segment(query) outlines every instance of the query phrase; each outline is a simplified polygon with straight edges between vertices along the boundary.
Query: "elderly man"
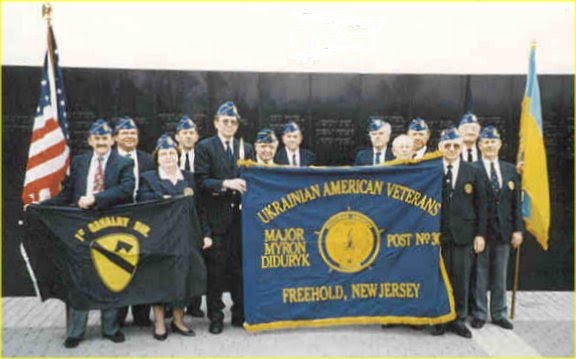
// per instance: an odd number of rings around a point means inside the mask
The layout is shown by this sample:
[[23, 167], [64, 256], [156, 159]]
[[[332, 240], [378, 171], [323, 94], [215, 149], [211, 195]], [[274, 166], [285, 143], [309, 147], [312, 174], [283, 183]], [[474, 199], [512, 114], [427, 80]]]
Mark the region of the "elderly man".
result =
[[392, 152], [396, 160], [411, 160], [414, 156], [414, 142], [413, 138], [407, 135], [402, 134], [398, 136], [393, 140], [392, 145]]
[[[127, 117], [119, 119], [114, 130], [114, 137], [116, 144], [116, 152], [122, 156], [134, 160], [134, 168], [133, 172], [135, 180], [135, 188], [134, 193], [138, 192], [140, 174], [155, 168], [154, 160], [150, 154], [137, 149], [139, 142], [139, 131], [134, 119]], [[150, 305], [133, 305], [131, 308], [133, 319], [133, 324], [137, 326], [150, 326]], [[120, 326], [124, 326], [129, 307], [123, 307], [118, 309], [118, 321]]]
[[216, 335], [223, 331], [223, 322], [224, 318], [222, 296], [225, 286], [227, 271], [231, 276], [230, 290], [233, 302], [231, 324], [240, 328], [244, 323], [241, 241], [241, 196], [247, 189], [245, 180], [239, 178], [239, 170], [236, 162], [243, 157], [250, 160], [254, 158], [252, 145], [245, 143], [241, 149], [240, 142], [234, 136], [238, 130], [240, 116], [233, 102], [227, 101], [219, 107], [214, 120], [214, 125], [217, 131], [217, 135], [203, 140], [196, 146], [196, 153], [194, 164], [197, 183], [204, 196], [204, 206], [207, 213], [207, 220], [213, 235], [213, 246], [204, 252], [208, 271], [207, 306], [210, 323], [209, 332]]
[[462, 136], [464, 146], [461, 152], [461, 157], [463, 161], [468, 162], [474, 162], [478, 161], [479, 157], [479, 152], [477, 146], [477, 141], [480, 133], [481, 127], [476, 116], [472, 112], [468, 112], [461, 118], [458, 129]]
[[[465, 324], [468, 313], [468, 302], [469, 282], [473, 252], [479, 253], [484, 251], [486, 227], [486, 196], [484, 183], [479, 172], [474, 166], [460, 160], [460, 153], [463, 141], [455, 127], [442, 131], [439, 145], [439, 149], [442, 153], [443, 159], [442, 163], [444, 171], [442, 195], [441, 228], [441, 251], [449, 276], [452, 285], [456, 307], [456, 320], [449, 324], [448, 329], [465, 338], [471, 338], [472, 334]], [[431, 334], [436, 335], [444, 334], [444, 325], [435, 325]]]
[[427, 124], [424, 119], [418, 117], [418, 118], [412, 120], [409, 125], [407, 135], [413, 139], [414, 147], [413, 146], [414, 152], [413, 159], [421, 159], [428, 150], [427, 143], [430, 137], [430, 130]]
[[315, 154], [311, 151], [300, 147], [303, 137], [299, 126], [295, 122], [291, 121], [284, 125], [283, 128], [282, 141], [285, 147], [278, 151], [275, 157], [275, 162], [282, 165], [299, 166], [303, 167], [314, 165], [316, 158]]
[[375, 116], [371, 116], [369, 120], [369, 126], [368, 130], [372, 148], [361, 150], [357, 153], [354, 164], [355, 166], [370, 165], [378, 165], [393, 159], [391, 151], [387, 148], [391, 133], [391, 128], [390, 124], [379, 117]]
[[256, 159], [257, 163], [262, 164], [270, 165], [274, 164], [274, 156], [276, 152], [278, 146], [278, 142], [277, 138], [272, 130], [268, 129], [263, 129], [257, 133], [256, 140], [254, 146], [255, 151], [256, 155]]
[[[121, 204], [133, 202], [134, 182], [133, 161], [121, 156], [111, 149], [114, 142], [112, 135], [112, 130], [106, 121], [99, 119], [90, 126], [88, 141], [92, 152], [76, 156], [71, 161], [71, 172], [61, 192], [55, 197], [40, 203], [44, 205], [69, 205], [76, 206], [82, 209], [106, 209]], [[67, 318], [67, 337], [64, 343], [65, 348], [72, 348], [77, 347], [85, 334], [88, 317], [88, 311], [69, 307]], [[101, 310], [101, 321], [102, 333], [104, 337], [116, 343], [123, 342], [125, 338], [118, 325], [116, 309]]]
[[490, 312], [492, 323], [506, 329], [513, 329], [512, 323], [506, 319], [507, 314], [506, 295], [506, 285], [508, 262], [510, 247], [516, 248], [522, 243], [523, 237], [522, 233], [523, 227], [521, 211], [521, 184], [514, 165], [510, 163], [499, 160], [499, 152], [502, 146], [502, 142], [500, 134], [494, 126], [486, 126], [480, 134], [479, 146], [481, 153], [481, 161], [474, 164], [480, 171], [487, 187], [488, 209], [488, 221], [486, 243], [486, 250], [477, 256], [477, 273], [475, 287], [475, 304], [473, 312], [473, 319], [471, 324], [473, 328], [482, 328], [487, 318], [487, 290], [490, 289]]

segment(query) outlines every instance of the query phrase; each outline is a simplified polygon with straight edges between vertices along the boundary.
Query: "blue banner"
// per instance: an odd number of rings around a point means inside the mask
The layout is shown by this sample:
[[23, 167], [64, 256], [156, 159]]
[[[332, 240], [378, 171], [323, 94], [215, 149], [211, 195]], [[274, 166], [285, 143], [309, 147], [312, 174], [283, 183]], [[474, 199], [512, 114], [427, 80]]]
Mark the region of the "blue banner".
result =
[[455, 317], [452, 291], [440, 255], [440, 223], [442, 168], [440, 160], [430, 160], [408, 165], [322, 168], [295, 168], [245, 165], [242, 169], [242, 176], [247, 182], [248, 191], [243, 195], [242, 226], [245, 311], [246, 329], [252, 331], [307, 326], [386, 323], [426, 325], [448, 322]]

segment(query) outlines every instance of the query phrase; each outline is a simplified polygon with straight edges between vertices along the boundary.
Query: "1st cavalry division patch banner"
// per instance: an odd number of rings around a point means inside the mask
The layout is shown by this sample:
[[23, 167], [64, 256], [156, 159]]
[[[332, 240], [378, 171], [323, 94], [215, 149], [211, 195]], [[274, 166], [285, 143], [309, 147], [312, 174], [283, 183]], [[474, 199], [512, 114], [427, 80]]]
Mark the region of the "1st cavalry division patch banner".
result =
[[429, 325], [447, 322], [455, 318], [452, 292], [439, 252], [442, 167], [438, 159], [412, 165], [324, 168], [301, 168], [253, 166], [249, 164], [242, 168], [242, 176], [247, 182], [248, 191], [243, 195], [242, 206], [243, 263], [246, 329], [252, 331], [309, 326], [388, 323]]

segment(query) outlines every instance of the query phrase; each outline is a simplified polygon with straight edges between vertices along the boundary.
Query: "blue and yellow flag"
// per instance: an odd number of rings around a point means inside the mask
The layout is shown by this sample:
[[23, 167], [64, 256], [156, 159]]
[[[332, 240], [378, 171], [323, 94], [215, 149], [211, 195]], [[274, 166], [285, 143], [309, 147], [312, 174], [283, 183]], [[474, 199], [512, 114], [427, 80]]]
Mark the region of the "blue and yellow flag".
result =
[[440, 222], [442, 165], [438, 159], [411, 165], [316, 168], [297, 168], [252, 166], [242, 169], [242, 177], [246, 179], [248, 190], [242, 197], [242, 213], [245, 327], [249, 331], [254, 331], [295, 327], [387, 323], [425, 325], [444, 323], [455, 318], [453, 296], [440, 254]]
[[523, 97], [520, 124], [520, 136], [518, 160], [523, 162], [522, 187], [523, 195], [522, 213], [527, 229], [537, 240], [544, 249], [548, 250], [548, 235], [550, 223], [550, 207], [547, 162], [544, 142], [540, 95], [535, 65], [535, 43], [533, 43], [530, 52], [529, 68], [525, 93]]

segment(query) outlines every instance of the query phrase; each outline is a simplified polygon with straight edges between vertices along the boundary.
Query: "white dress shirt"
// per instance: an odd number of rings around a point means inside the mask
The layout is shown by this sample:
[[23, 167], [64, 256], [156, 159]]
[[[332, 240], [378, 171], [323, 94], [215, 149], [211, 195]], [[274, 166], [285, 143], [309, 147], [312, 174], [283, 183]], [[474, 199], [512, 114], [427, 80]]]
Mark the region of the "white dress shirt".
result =
[[[452, 168], [452, 190], [453, 188], [454, 190], [457, 179], [459, 168], [460, 163], [460, 159], [455, 160], [452, 164], [451, 162]], [[448, 165], [450, 165], [444, 158], [443, 161], [444, 175], [446, 175], [448, 171]]]
[[180, 165], [179, 167], [181, 170], [185, 170], [186, 153], [189, 157], [190, 168], [190, 172], [194, 173], [194, 162], [195, 152], [193, 148], [192, 150], [188, 151], [183, 151], [181, 152], [180, 161], [179, 160]]
[[502, 178], [501, 171], [498, 159], [496, 159], [493, 161], [487, 160], [483, 158], [482, 157], [482, 161], [489, 179], [491, 182], [491, 163], [494, 162], [495, 171], [496, 173], [499, 185], [499, 188], [502, 188], [502, 184], [503, 182]]
[[[471, 149], [472, 158], [472, 162], [476, 162], [478, 160], [479, 156], [477, 146], [473, 146]], [[468, 162], [468, 148], [464, 145], [462, 150], [461, 153], [461, 158], [466, 162]]]
[[[300, 156], [300, 152], [298, 148], [295, 152], [290, 151], [289, 149], [285, 148], [286, 151], [289, 164], [293, 166], [300, 166], [300, 161], [301, 163]], [[293, 163], [294, 156], [295, 154], [295, 157], [296, 163]]]

